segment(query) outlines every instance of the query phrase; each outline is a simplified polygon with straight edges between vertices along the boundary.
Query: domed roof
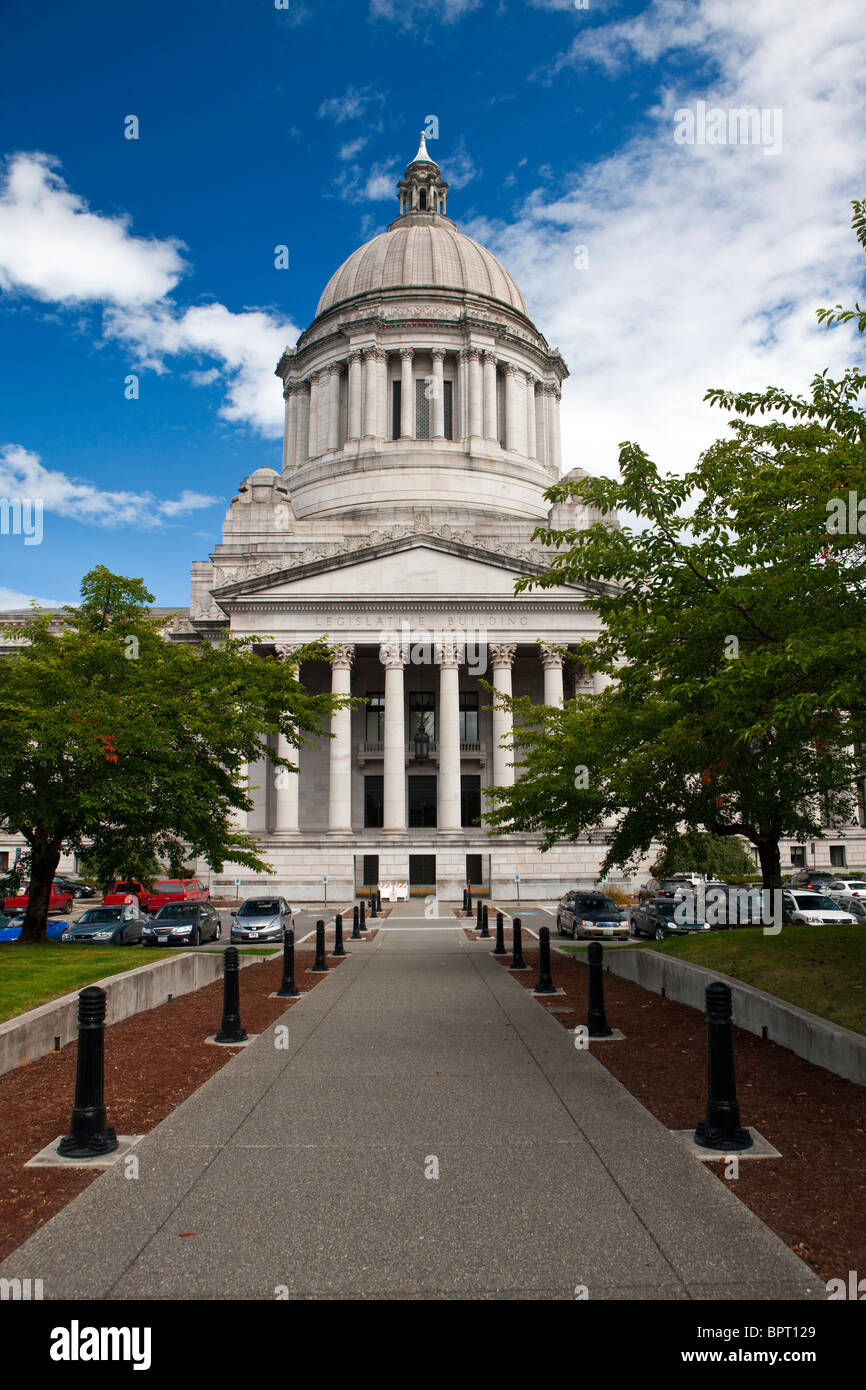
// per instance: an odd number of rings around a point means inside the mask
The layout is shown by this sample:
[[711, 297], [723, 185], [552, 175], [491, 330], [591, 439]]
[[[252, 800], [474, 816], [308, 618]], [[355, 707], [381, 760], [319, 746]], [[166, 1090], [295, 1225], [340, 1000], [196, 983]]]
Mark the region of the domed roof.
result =
[[528, 317], [527, 305], [515, 281], [491, 252], [460, 232], [449, 218], [415, 213], [398, 219], [398, 223], [356, 250], [331, 277], [318, 303], [317, 316], [341, 302], [366, 293], [389, 289], [448, 289], [484, 296], [501, 302]]

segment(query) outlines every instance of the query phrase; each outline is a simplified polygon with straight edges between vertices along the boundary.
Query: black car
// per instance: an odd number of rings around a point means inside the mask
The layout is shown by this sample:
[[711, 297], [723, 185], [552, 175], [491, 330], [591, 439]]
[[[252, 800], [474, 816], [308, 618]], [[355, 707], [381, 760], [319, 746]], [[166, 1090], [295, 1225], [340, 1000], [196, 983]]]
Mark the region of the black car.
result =
[[837, 873], [825, 871], [808, 870], [804, 868], [793, 874], [788, 885], [789, 888], [802, 889], [817, 891], [824, 891], [831, 882], [835, 882], [838, 877]]
[[101, 944], [124, 945], [141, 943], [146, 922], [137, 905], [126, 905], [94, 907], [86, 910], [78, 920], [72, 923], [64, 930], [61, 940], [68, 943], [95, 942]]
[[674, 899], [683, 894], [694, 892], [694, 884], [691, 879], [683, 876], [674, 876], [661, 879], [650, 879], [638, 892], [639, 901], [644, 901], [659, 897], [663, 898]]
[[75, 899], [89, 899], [97, 896], [97, 890], [89, 884], [67, 877], [56, 877], [54, 883], [64, 890], [70, 892]]
[[655, 897], [641, 903], [630, 909], [629, 924], [631, 934], [636, 937], [645, 936], [660, 940], [670, 935], [689, 934], [710, 930], [709, 924], [696, 912], [693, 900]]
[[564, 895], [557, 908], [556, 921], [557, 932], [561, 935], [569, 934], [576, 939], [592, 938], [597, 939], [627, 938], [628, 926], [626, 914], [602, 893], [583, 890], [572, 890]]
[[206, 941], [215, 941], [221, 939], [222, 929], [221, 920], [217, 912], [209, 903], [202, 902], [166, 903], [148, 922], [143, 931], [143, 937], [145, 945], [176, 945], [197, 946]]

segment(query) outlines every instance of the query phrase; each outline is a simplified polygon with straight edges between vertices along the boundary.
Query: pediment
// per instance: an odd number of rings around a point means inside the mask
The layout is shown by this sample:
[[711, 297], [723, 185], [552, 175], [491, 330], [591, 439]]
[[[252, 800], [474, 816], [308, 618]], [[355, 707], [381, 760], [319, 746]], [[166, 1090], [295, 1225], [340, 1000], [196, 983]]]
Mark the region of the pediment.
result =
[[[546, 565], [525, 556], [509, 555], [464, 542], [423, 534], [415, 534], [357, 550], [343, 551], [297, 565], [239, 579], [213, 589], [214, 596], [222, 606], [231, 606], [231, 600], [255, 596], [269, 599], [344, 598], [403, 595], [423, 598], [479, 596], [493, 598], [514, 598], [514, 581], [522, 575], [543, 573]], [[595, 595], [585, 586], [568, 584], [558, 591], [572, 598]]]

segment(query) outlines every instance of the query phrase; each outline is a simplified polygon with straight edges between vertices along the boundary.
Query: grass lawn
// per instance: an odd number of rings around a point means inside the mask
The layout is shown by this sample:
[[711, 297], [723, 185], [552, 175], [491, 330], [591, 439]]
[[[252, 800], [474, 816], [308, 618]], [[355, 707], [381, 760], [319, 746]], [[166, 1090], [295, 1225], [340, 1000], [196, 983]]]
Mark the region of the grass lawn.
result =
[[668, 939], [662, 942], [643, 940], [635, 945], [669, 954], [735, 978], [854, 1031], [866, 1034], [866, 929], [864, 925], [832, 927], [786, 925], [778, 935], [764, 935], [760, 928], [743, 928]]
[[0, 1022], [30, 1010], [53, 999], [80, 989], [97, 980], [151, 963], [174, 953], [171, 949], [141, 948], [134, 946], [90, 946], [78, 947], [52, 942], [24, 946], [15, 941], [0, 943]]

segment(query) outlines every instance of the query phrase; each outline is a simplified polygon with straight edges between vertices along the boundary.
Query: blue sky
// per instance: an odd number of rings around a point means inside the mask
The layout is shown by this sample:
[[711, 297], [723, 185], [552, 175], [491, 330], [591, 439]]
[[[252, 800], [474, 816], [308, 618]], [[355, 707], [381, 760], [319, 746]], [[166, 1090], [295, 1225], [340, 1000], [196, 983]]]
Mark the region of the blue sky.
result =
[[[665, 467], [681, 471], [724, 429], [724, 418], [700, 403], [708, 385], [803, 387], [820, 367], [840, 368], [860, 351], [851, 331], [818, 329], [814, 307], [862, 295], [863, 267], [850, 227], [850, 199], [866, 195], [862, 126], [866, 57], [859, 0], [792, 6], [780, 0], [590, 0], [585, 10], [565, 0], [292, 0], [148, 0], [147, 6], [5, 2], [0, 17], [0, 125], [4, 162], [0, 194], [0, 497], [44, 497], [44, 541], [0, 534], [0, 603], [75, 600], [81, 575], [96, 562], [145, 579], [161, 604], [188, 602], [189, 564], [219, 540], [223, 512], [242, 478], [263, 464], [279, 467], [280, 385], [272, 371], [281, 348], [309, 323], [325, 281], [357, 245], [383, 229], [397, 212], [393, 189], [430, 115], [440, 131], [429, 147], [452, 186], [448, 211], [464, 230], [491, 247], [517, 277], [539, 326], [572, 367], [563, 400], [564, 464], [612, 474], [621, 440], [634, 437]], [[703, 101], [724, 110], [754, 105], [777, 121], [778, 146], [675, 143], [675, 112]], [[274, 247], [288, 245], [290, 269], [274, 267]], [[139, 377], [139, 399], [124, 398], [127, 374]], [[139, 139], [123, 138], [129, 115], [139, 118]]]

